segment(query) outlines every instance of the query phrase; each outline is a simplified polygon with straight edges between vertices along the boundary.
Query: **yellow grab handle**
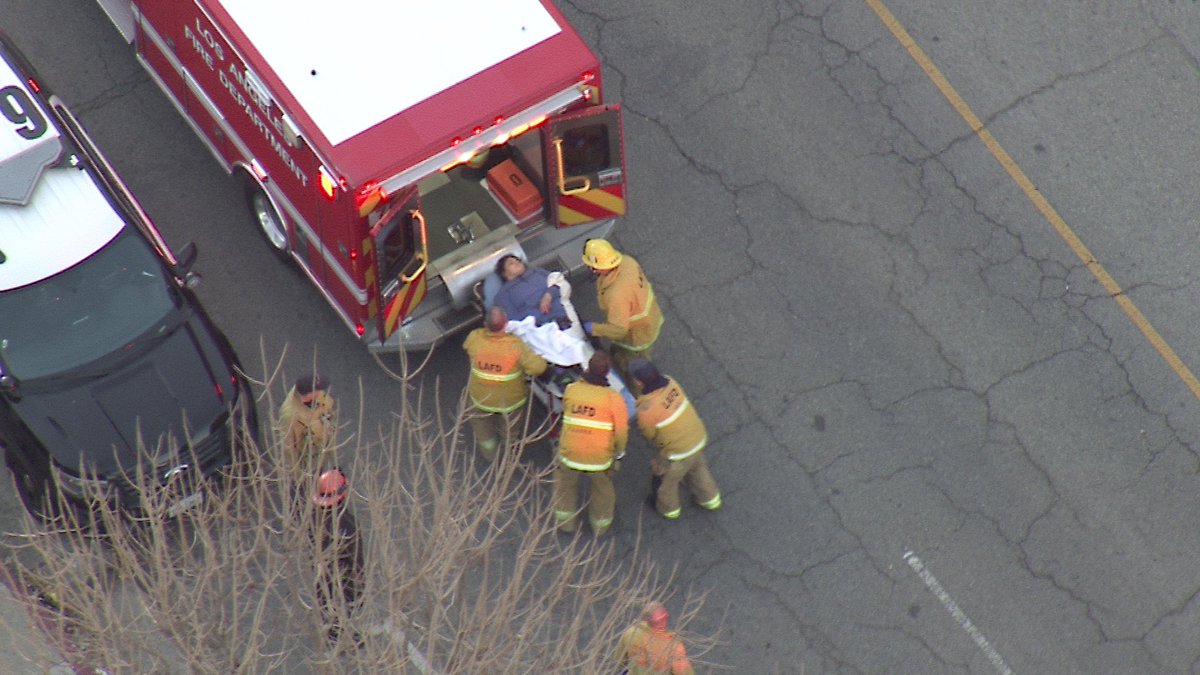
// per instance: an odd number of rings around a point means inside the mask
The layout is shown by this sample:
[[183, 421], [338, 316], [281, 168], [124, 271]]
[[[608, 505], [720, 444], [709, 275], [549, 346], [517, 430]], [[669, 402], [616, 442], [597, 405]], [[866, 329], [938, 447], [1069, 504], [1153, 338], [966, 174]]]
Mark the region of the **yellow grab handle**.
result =
[[407, 284], [411, 282], [421, 275], [425, 270], [427, 266], [429, 257], [428, 255], [427, 236], [425, 219], [419, 210], [414, 210], [409, 214], [420, 224], [421, 244], [421, 252], [416, 256], [415, 260], [420, 260], [420, 264], [416, 271], [409, 275], [401, 273], [399, 278], [402, 283]]
[[582, 181], [582, 186], [575, 188], [567, 188], [564, 173], [565, 168], [562, 153], [562, 138], [554, 138], [553, 141], [555, 148], [558, 162], [557, 173], [557, 179], [559, 192], [564, 195], [573, 195], [588, 191], [591, 188], [590, 179], [586, 177], [575, 177], [570, 180], [578, 180]]

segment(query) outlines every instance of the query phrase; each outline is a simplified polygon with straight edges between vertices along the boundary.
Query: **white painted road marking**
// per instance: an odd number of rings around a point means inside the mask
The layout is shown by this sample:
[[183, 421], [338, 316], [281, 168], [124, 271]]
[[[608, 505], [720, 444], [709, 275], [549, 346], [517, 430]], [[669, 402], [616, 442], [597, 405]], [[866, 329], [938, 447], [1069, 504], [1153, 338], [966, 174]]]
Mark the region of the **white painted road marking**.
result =
[[1013, 675], [1013, 671], [1009, 668], [1001, 656], [926, 567], [924, 563], [911, 550], [903, 553], [903, 558], [964, 631], [969, 635], [996, 669], [1001, 675]]

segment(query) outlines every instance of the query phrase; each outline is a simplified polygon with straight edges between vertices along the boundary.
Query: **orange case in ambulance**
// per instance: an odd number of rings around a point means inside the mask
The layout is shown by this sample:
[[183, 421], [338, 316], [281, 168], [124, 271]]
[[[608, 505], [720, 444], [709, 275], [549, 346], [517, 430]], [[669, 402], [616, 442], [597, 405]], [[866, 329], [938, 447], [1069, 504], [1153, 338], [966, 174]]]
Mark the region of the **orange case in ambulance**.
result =
[[542, 195], [538, 189], [511, 159], [507, 159], [487, 172], [487, 183], [489, 188], [507, 209], [521, 221], [541, 210], [543, 203]]

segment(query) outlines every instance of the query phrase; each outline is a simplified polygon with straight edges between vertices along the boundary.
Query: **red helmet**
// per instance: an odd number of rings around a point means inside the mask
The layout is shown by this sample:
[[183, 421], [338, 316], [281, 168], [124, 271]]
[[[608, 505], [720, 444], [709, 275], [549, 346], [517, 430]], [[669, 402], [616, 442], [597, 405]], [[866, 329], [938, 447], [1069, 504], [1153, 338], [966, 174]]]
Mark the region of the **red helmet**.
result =
[[661, 631], [666, 629], [669, 618], [669, 614], [667, 608], [660, 602], [654, 601], [647, 603], [643, 611], [642, 617], [652, 629]]
[[318, 479], [316, 493], [312, 499], [317, 506], [328, 507], [336, 506], [344, 501], [348, 490], [348, 481], [343, 472], [337, 468], [333, 468], [322, 473]]

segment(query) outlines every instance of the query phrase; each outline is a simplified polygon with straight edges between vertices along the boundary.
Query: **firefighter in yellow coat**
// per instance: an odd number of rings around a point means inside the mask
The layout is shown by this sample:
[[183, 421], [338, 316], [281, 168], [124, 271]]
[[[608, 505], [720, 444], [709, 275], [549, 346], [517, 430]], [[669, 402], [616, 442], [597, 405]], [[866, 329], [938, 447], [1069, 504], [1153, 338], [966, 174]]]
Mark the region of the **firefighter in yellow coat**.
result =
[[664, 377], [653, 363], [643, 359], [635, 359], [630, 365], [631, 371], [641, 390], [636, 403], [637, 425], [640, 431], [660, 452], [652, 461], [651, 466], [656, 477], [655, 506], [659, 513], [667, 519], [677, 519], [682, 512], [679, 496], [679, 484], [685, 480], [698, 505], [708, 510], [717, 510], [722, 504], [720, 492], [710, 472], [703, 452], [708, 440], [705, 426], [680, 385], [672, 378]]
[[669, 617], [668, 611], [660, 602], [652, 601], [646, 605], [640, 621], [626, 630], [621, 636], [616, 654], [618, 663], [630, 675], [694, 675], [694, 671], [687, 657], [685, 647], [675, 634], [667, 629]]
[[607, 316], [604, 322], [583, 322], [583, 329], [590, 336], [608, 338], [611, 342], [612, 360], [623, 379], [629, 383], [628, 363], [634, 358], [651, 359], [653, 346], [659, 335], [664, 319], [649, 281], [645, 276], [640, 265], [632, 256], [619, 252], [606, 239], [589, 239], [584, 246], [583, 261], [596, 275], [598, 306]]
[[609, 387], [607, 378], [610, 368], [610, 359], [606, 352], [596, 351], [590, 359], [582, 380], [571, 383], [566, 387], [563, 398], [563, 418], [554, 477], [554, 513], [558, 528], [564, 532], [574, 532], [577, 528], [579, 477], [588, 476], [589, 483], [588, 519], [595, 535], [602, 536], [612, 525], [615, 507], [615, 491], [611, 474], [616, 471], [628, 441], [628, 411], [625, 401], [617, 391]]
[[336, 463], [335, 453], [337, 425], [337, 410], [335, 398], [330, 394], [328, 381], [318, 373], [309, 373], [297, 379], [280, 407], [278, 418], [278, 426], [289, 471], [294, 479], [303, 480]]
[[515, 442], [521, 426], [521, 413], [528, 401], [529, 389], [526, 375], [537, 377], [543, 373], [549, 364], [529, 348], [520, 337], [505, 332], [507, 317], [504, 309], [494, 306], [487, 313], [485, 326], [474, 330], [467, 336], [463, 346], [470, 359], [470, 376], [467, 390], [473, 407], [469, 419], [474, 431], [477, 449], [489, 461], [494, 461], [499, 444]]

